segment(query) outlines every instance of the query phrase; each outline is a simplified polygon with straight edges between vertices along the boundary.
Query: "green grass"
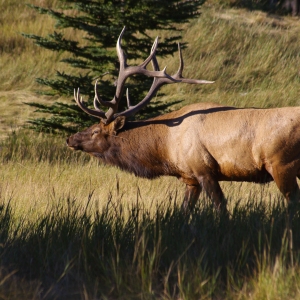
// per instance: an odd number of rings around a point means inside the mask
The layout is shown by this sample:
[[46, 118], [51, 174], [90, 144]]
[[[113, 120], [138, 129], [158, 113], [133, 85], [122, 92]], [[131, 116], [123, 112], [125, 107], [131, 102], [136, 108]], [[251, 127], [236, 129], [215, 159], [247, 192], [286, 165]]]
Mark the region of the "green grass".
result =
[[[54, 100], [36, 95], [34, 91], [40, 88], [35, 82], [36, 77], [54, 76], [56, 70], [66, 71], [65, 66], [59, 63], [62, 53], [53, 53], [35, 46], [20, 36], [21, 32], [45, 35], [53, 30], [53, 21], [47, 17], [37, 15], [18, 1], [2, 0], [0, 7], [1, 20], [0, 55], [1, 72], [0, 77], [0, 168], [0, 298], [7, 299], [300, 299], [299, 259], [300, 241], [298, 231], [300, 220], [299, 212], [295, 215], [291, 231], [287, 231], [285, 202], [273, 182], [265, 186], [248, 183], [221, 183], [228, 202], [230, 219], [219, 215], [213, 210], [209, 201], [202, 195], [194, 213], [188, 218], [182, 214], [179, 208], [183, 198], [184, 186], [174, 178], [160, 178], [153, 181], [141, 179], [100, 164], [86, 155], [70, 151], [65, 145], [65, 137], [39, 135], [18, 129], [29, 118], [37, 115], [22, 102]], [[230, 105], [268, 107], [299, 105], [299, 66], [298, 20], [288, 17], [277, 18], [258, 12], [248, 12], [244, 10], [217, 8], [213, 3], [207, 3], [200, 18], [183, 27], [182, 41], [188, 42], [188, 48], [184, 50], [185, 68], [183, 76], [217, 81], [210, 86], [172, 85], [163, 88], [163, 100], [183, 100], [177, 106], [200, 101], [218, 102]], [[161, 66], [167, 65], [170, 73], [177, 69], [178, 57], [167, 57], [160, 61]], [[46, 6], [54, 5], [55, 1], [42, 1]], [[41, 1], [31, 1], [39, 5]]]

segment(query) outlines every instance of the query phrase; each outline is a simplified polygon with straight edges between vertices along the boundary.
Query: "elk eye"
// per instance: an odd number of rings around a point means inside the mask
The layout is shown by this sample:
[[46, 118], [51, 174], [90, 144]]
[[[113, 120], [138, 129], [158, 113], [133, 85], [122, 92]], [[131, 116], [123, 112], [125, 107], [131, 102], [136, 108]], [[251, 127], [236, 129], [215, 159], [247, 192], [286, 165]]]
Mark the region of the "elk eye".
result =
[[95, 130], [92, 132], [92, 136], [99, 133], [99, 130]]

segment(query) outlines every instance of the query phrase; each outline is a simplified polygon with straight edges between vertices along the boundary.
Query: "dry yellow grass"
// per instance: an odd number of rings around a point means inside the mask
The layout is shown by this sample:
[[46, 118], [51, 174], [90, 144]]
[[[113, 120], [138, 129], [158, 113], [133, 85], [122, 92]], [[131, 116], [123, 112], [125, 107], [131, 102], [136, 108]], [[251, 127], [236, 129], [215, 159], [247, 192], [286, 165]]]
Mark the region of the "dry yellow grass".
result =
[[[31, 8], [27, 7], [26, 2], [22, 2], [13, 0], [2, 0], [0, 3], [0, 67], [1, 71], [0, 76], [0, 140], [6, 137], [13, 130], [18, 129], [25, 124], [28, 119], [39, 116], [39, 113], [34, 113], [34, 109], [24, 104], [24, 102], [35, 102], [46, 103], [53, 100], [35, 93], [45, 88], [36, 82], [36, 78], [53, 77], [57, 71], [65, 71], [69, 68], [59, 62], [64, 57], [64, 53], [56, 52], [52, 52], [34, 45], [33, 41], [25, 38], [20, 34], [25, 33], [32, 33], [39, 36], [45, 36], [53, 32], [55, 21], [48, 16], [39, 14]], [[32, 0], [30, 4], [39, 6], [50, 7], [55, 7], [58, 1], [42, 0]], [[71, 36], [75, 37], [81, 33], [70, 30], [65, 30], [67, 36]], [[54, 100], [63, 101], [67, 100], [62, 98], [57, 98]]]
[[139, 178], [110, 167], [100, 166], [93, 160], [87, 164], [70, 165], [62, 163], [34, 162], [10, 162], [1, 165], [1, 197], [7, 201], [11, 198], [17, 215], [32, 213], [33, 218], [42, 214], [53, 205], [59, 201], [66, 203], [68, 199], [75, 199], [84, 205], [89, 201], [97, 207], [104, 207], [111, 197], [114, 203], [118, 198], [126, 206], [130, 206], [136, 203], [137, 200], [148, 208], [162, 202], [169, 198], [174, 200], [178, 192], [178, 199], [182, 199], [182, 187], [177, 180], [166, 177], [151, 181]]
[[36, 101], [43, 102], [47, 101], [45, 97], [38, 96], [32, 91], [23, 89], [25, 90], [20, 90], [0, 91], [0, 140], [4, 139], [13, 132], [17, 131], [24, 126], [24, 124], [27, 120], [31, 118], [35, 118], [38, 114], [34, 112], [32, 108], [24, 104], [24, 102], [32, 102]]
[[[139, 178], [113, 167], [104, 166], [97, 163], [96, 159], [92, 159], [89, 163], [70, 164], [62, 162], [55, 163], [43, 162], [31, 162], [27, 161], [19, 162], [13, 161], [1, 164], [0, 190], [2, 199], [6, 202], [10, 199], [16, 215], [32, 214], [33, 219], [43, 214], [59, 202], [66, 204], [69, 198], [85, 206], [89, 200], [95, 208], [105, 206], [111, 198], [111, 205], [130, 207], [135, 205], [137, 201], [147, 209], [156, 211], [157, 205], [165, 205], [168, 199], [180, 205], [183, 199], [185, 186], [175, 178], [163, 177], [153, 180]], [[229, 210], [231, 210], [236, 202], [240, 201], [245, 204], [249, 201], [262, 201], [271, 205], [274, 200], [283, 199], [274, 183], [264, 185], [249, 183], [224, 182], [220, 185], [229, 201]], [[199, 204], [211, 205], [205, 194], [201, 193]]]

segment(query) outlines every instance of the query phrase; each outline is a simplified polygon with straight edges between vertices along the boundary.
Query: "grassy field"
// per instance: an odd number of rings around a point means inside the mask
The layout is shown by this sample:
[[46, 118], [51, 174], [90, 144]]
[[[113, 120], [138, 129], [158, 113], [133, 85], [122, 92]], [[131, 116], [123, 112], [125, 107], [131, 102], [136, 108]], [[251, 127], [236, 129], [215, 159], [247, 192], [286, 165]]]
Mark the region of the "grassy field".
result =
[[183, 192], [182, 186], [173, 179], [165, 178], [149, 181], [136, 178], [112, 168], [102, 166], [83, 155], [68, 152], [57, 139], [21, 133], [12, 136], [2, 144], [1, 158], [0, 257], [1, 264], [0, 281], [0, 296], [4, 299], [299, 299], [299, 255], [300, 241], [298, 231], [300, 220], [298, 213], [294, 218], [291, 231], [286, 231], [286, 211], [281, 197], [272, 183], [265, 187], [258, 185], [232, 183], [222, 185], [229, 201], [230, 219], [225, 218], [214, 211], [209, 201], [202, 197], [195, 211], [188, 219], [179, 210]]
[[[161, 178], [151, 181], [138, 178], [114, 168], [104, 166], [83, 154], [73, 152], [65, 147], [65, 137], [40, 135], [20, 129], [27, 119], [37, 115], [22, 102], [38, 101], [45, 102], [54, 100], [36, 95], [35, 90], [43, 88], [35, 84], [35, 78], [53, 76], [56, 70], [67, 71], [65, 65], [58, 63], [63, 53], [53, 53], [37, 47], [21, 36], [21, 32], [45, 35], [53, 30], [53, 21], [32, 11], [19, 1], [1, 0], [0, 5], [0, 64], [1, 68], [0, 79], [0, 168], [0, 299], [300, 299], [299, 257], [300, 243], [300, 215], [296, 213], [290, 232], [286, 226], [286, 212], [283, 199], [273, 183], [264, 186], [246, 183], [221, 183], [228, 202], [231, 218], [227, 219], [213, 210], [209, 201], [202, 195], [194, 213], [187, 219], [179, 209], [184, 193], [183, 186], [175, 178]], [[269, 107], [299, 105], [299, 20], [289, 17], [276, 17], [260, 12], [219, 8], [208, 1], [200, 18], [183, 27], [182, 41], [188, 42], [188, 48], [184, 52], [186, 77], [199, 78], [217, 81], [211, 86], [175, 85], [163, 87], [164, 100], [182, 100], [174, 109], [185, 104], [202, 101], [216, 102], [244, 107], [248, 106]], [[159, 63], [168, 66], [168, 72], [177, 70], [178, 57], [167, 57]], [[31, 0], [34, 5], [55, 6], [56, 1]]]

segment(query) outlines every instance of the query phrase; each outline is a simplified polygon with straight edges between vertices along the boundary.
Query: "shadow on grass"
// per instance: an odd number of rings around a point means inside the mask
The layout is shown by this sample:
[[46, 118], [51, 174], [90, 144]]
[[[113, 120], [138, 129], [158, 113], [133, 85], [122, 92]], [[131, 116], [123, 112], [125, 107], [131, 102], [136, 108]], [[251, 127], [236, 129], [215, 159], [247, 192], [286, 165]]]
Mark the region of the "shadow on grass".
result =
[[[174, 201], [153, 209], [151, 213], [138, 204], [134, 207], [126, 208], [120, 203], [113, 203], [110, 198], [106, 207], [100, 210], [82, 207], [75, 200], [67, 199], [67, 205], [55, 206], [37, 221], [33, 222], [26, 219], [14, 220], [10, 204], [2, 205], [0, 213], [0, 252], [1, 256], [0, 283], [0, 298], [21, 299], [143, 299], [176, 299], [224, 298], [232, 290], [241, 289], [247, 280], [255, 275], [263, 264], [271, 267], [279, 258], [286, 269], [299, 265], [300, 238], [298, 234], [294, 234], [292, 241], [286, 230], [286, 212], [284, 206], [278, 202], [271, 206], [262, 202], [249, 202], [245, 205], [236, 204], [229, 219], [219, 215], [209, 206], [198, 207], [189, 218], [183, 215]], [[292, 229], [294, 233], [300, 228], [300, 216], [296, 214], [293, 221]]]

